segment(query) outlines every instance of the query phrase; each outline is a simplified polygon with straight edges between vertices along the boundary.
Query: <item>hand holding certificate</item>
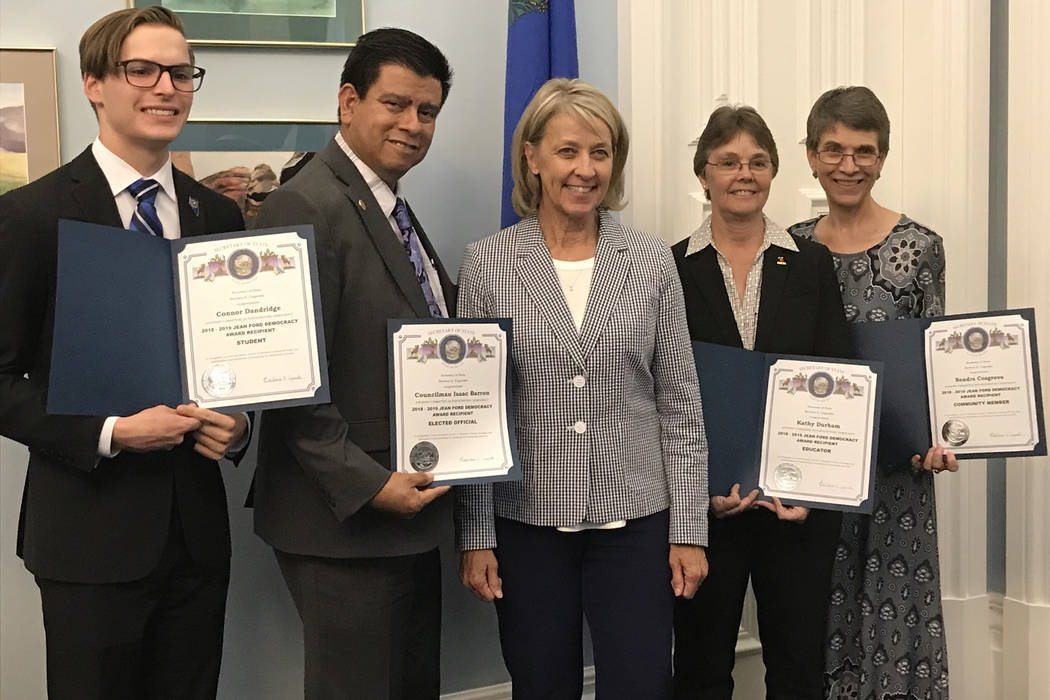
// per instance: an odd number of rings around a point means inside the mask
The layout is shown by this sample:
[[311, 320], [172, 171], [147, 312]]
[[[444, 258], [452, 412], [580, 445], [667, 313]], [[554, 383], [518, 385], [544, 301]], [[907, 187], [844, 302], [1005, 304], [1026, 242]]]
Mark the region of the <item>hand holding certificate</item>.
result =
[[1030, 327], [1028, 320], [1017, 314], [933, 321], [925, 331], [925, 348], [931, 430], [935, 444], [944, 445], [958, 454], [1031, 452], [1040, 440]]
[[857, 507], [868, 499], [878, 419], [876, 403], [878, 377], [872, 369], [863, 365], [835, 363], [821, 360], [792, 360], [781, 358], [769, 370], [759, 481], [764, 496], [815, 504], [833, 504]]
[[757, 487], [763, 499], [778, 497], [788, 504], [864, 512], [871, 512], [870, 493], [874, 467], [874, 448], [878, 437], [882, 363], [775, 355], [694, 341], [693, 345], [702, 396], [709, 451], [709, 482], [712, 495], [725, 496], [737, 482], [741, 498]]
[[181, 240], [177, 257], [180, 336], [184, 349], [185, 377], [188, 398], [203, 407], [287, 405], [289, 401], [313, 399], [323, 380], [324, 366], [319, 348], [324, 338], [319, 334], [316, 291], [308, 240], [297, 230], [254, 231], [251, 236], [222, 236]]
[[852, 325], [855, 352], [861, 357], [886, 361], [883, 432], [879, 445], [880, 462], [905, 464], [914, 453], [922, 453], [931, 445], [952, 450], [959, 459], [1047, 454], [1034, 317], [1032, 308], [1005, 311], [962, 314], [933, 319], [910, 319]]
[[116, 228], [62, 220], [59, 228], [54, 340], [48, 398], [49, 413], [127, 416], [156, 405], [173, 406], [191, 401], [204, 408], [238, 410], [327, 402], [328, 387], [311, 227], [301, 227], [200, 236], [170, 241]]
[[510, 385], [508, 362], [511, 337], [509, 321], [448, 319], [439, 321], [392, 320], [388, 322], [391, 338], [391, 427], [392, 461], [397, 471], [409, 473], [428, 472], [434, 474], [435, 483], [445, 484], [518, 479], [520, 474], [509, 415]]

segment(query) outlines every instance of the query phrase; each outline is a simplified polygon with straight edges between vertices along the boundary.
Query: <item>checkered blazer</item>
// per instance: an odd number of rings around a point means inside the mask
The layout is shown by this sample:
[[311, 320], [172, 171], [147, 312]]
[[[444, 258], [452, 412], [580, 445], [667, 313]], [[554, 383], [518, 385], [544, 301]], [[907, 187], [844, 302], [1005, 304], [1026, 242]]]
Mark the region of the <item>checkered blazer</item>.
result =
[[669, 543], [707, 545], [707, 450], [699, 391], [684, 312], [682, 289], [670, 249], [659, 239], [620, 225], [610, 213], [601, 212], [593, 281], [582, 326], [577, 332], [535, 216], [468, 246], [460, 272], [458, 314], [464, 317], [505, 317], [513, 319], [512, 353], [516, 431], [523, 480], [456, 488], [457, 545], [461, 551], [496, 547], [494, 515], [540, 526], [569, 526], [585, 521], [600, 523], [637, 518], [670, 508]]

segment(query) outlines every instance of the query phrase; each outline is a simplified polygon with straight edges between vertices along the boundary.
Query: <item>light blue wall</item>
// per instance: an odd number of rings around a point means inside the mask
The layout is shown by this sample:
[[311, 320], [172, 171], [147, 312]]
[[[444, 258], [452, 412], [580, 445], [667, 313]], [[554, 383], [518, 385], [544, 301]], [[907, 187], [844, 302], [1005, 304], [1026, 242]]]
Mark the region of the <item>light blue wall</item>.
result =
[[[406, 190], [449, 270], [457, 270], [464, 246], [499, 227], [502, 115], [507, 6], [499, 0], [366, 0], [366, 27], [403, 26], [426, 36], [447, 54], [455, 72], [453, 88], [439, 120], [433, 146], [425, 162], [405, 179]], [[251, 532], [250, 512], [241, 507], [255, 462], [252, 454], [238, 470], [226, 469], [234, 542], [234, 557], [220, 698], [286, 699], [300, 694], [302, 656], [298, 621], [270, 552]], [[231, 49], [198, 49], [197, 62], [209, 70], [203, 91], [196, 98], [192, 117], [250, 119], [332, 119], [344, 51]], [[96, 19], [125, 5], [118, 0], [0, 0], [0, 46], [57, 46], [60, 121], [63, 161], [73, 159], [96, 135], [96, 121], [82, 93], [76, 50], [81, 33]], [[505, 681], [492, 609], [468, 595], [456, 579], [457, 558], [446, 543], [444, 550], [445, 590], [443, 669], [446, 692]], [[605, 91], [615, 103], [617, 90], [617, 58], [616, 3], [605, 0], [576, 0], [581, 77]], [[12, 545], [25, 463], [22, 451], [7, 450], [0, 476], [0, 537]], [[11, 646], [3, 647], [4, 697], [40, 697], [38, 669], [20, 675], [12, 666]], [[15, 624], [9, 612], [17, 609], [29, 624], [39, 624], [36, 598], [23, 592], [18, 599], [4, 597], [4, 627]], [[11, 547], [4, 546], [4, 581], [26, 576]]]

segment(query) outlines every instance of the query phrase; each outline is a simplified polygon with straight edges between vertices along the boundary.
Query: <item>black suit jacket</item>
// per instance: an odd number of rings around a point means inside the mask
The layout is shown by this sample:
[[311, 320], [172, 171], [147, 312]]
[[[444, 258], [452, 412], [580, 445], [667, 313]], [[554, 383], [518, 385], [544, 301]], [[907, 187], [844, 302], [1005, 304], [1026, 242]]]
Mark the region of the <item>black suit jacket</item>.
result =
[[[194, 453], [191, 440], [170, 452], [121, 453], [111, 460], [97, 458], [98, 439], [105, 416], [48, 416], [46, 406], [54, 316], [57, 221], [62, 218], [121, 227], [118, 211], [108, 184], [89, 148], [69, 163], [31, 184], [0, 196], [0, 433], [30, 447], [30, 457], [19, 523], [18, 550], [30, 572], [47, 579], [92, 583], [109, 583], [136, 580], [146, 575], [157, 564], [166, 542], [173, 504], [177, 504], [188, 546], [195, 559], [206, 566], [228, 567], [230, 551], [225, 495], [218, 464]], [[175, 170], [174, 179], [183, 237], [244, 229], [237, 205]], [[195, 209], [189, 205], [191, 196], [199, 203]]]
[[[387, 318], [429, 318], [428, 306], [402, 244], [355, 166], [334, 140], [292, 179], [268, 197], [256, 221], [259, 228], [312, 223], [318, 251], [318, 270], [332, 403], [269, 411], [262, 414], [259, 459], [254, 484], [255, 531], [268, 543], [279, 550], [296, 554], [346, 558], [392, 556], [418, 553], [434, 548], [451, 528], [451, 496], [442, 496], [409, 521], [371, 508], [368, 503], [390, 477], [390, 435]], [[456, 292], [415, 215], [412, 220], [425, 250], [435, 263], [451, 314]]]
[[[792, 235], [799, 252], [771, 244], [763, 254], [762, 285], [754, 350], [768, 352], [846, 358], [851, 356], [851, 341], [830, 252], [821, 244]], [[683, 288], [690, 335], [693, 340], [743, 347], [714, 247], [708, 246], [693, 255], [685, 256], [689, 238], [672, 246]]]

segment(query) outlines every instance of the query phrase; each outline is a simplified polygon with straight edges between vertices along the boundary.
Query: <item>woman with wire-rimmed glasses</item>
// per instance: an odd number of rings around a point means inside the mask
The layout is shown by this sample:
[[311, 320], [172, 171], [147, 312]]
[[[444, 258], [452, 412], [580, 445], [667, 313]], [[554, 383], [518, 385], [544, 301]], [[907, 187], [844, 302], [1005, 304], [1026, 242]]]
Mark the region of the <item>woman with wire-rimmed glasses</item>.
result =
[[[789, 234], [762, 213], [779, 163], [775, 142], [764, 120], [752, 107], [722, 107], [715, 109], [699, 139], [692, 165], [711, 204], [711, 213], [697, 231], [673, 247], [683, 288], [691, 339], [761, 351], [816, 356], [844, 357], [850, 354], [849, 336], [830, 254], [824, 246]], [[739, 483], [728, 493], [712, 494], [708, 555], [710, 574], [693, 600], [675, 602], [675, 698], [732, 698], [732, 670], [741, 614], [749, 579], [756, 595], [768, 698], [816, 698], [821, 695], [828, 585], [841, 516], [834, 511], [785, 506], [778, 500], [759, 500], [757, 490], [741, 495]], [[729, 467], [712, 461], [711, 470]]]
[[[910, 464], [879, 465], [874, 485], [873, 515], [845, 514], [833, 572], [827, 634], [827, 698], [946, 698], [948, 690], [947, 660], [940, 591], [933, 473], [959, 468], [955, 456], [943, 447], [914, 446], [926, 454], [914, 454]], [[878, 204], [870, 195], [888, 154], [890, 123], [883, 105], [869, 88], [857, 86], [834, 88], [820, 96], [811, 109], [807, 124], [807, 155], [813, 174], [826, 192], [829, 215], [794, 224], [789, 231], [824, 244], [832, 251], [847, 320], [854, 323], [937, 316], [944, 314], [944, 251], [941, 236], [906, 216]]]

